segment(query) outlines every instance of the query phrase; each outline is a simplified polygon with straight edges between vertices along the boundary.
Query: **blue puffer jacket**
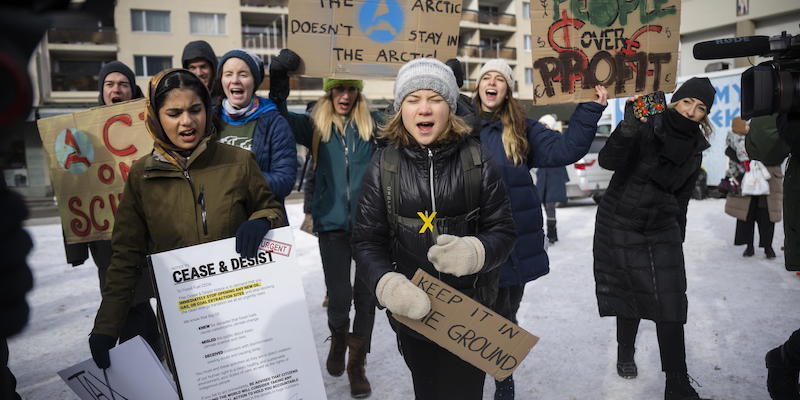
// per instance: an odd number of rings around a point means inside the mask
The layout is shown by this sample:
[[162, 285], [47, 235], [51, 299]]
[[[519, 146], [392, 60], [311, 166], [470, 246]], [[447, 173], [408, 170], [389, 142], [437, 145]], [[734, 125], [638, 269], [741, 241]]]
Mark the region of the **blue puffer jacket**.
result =
[[537, 179], [536, 183], [539, 199], [543, 202], [567, 202], [566, 188], [566, 184], [569, 180], [569, 176], [566, 167], [562, 167], [544, 168], [538, 168], [536, 172]]
[[481, 120], [480, 140], [488, 151], [491, 159], [500, 170], [510, 198], [513, 219], [518, 241], [509, 258], [500, 269], [500, 287], [522, 285], [548, 273], [549, 269], [549, 260], [544, 248], [543, 222], [540, 199], [530, 173], [530, 168], [563, 166], [577, 161], [587, 153], [597, 130], [597, 124], [605, 107], [595, 102], [589, 102], [578, 105], [570, 120], [568, 130], [563, 134], [546, 128], [541, 124], [531, 119], [526, 120], [526, 131], [529, 151], [525, 164], [515, 165], [505, 156], [502, 140], [503, 124], [498, 120]]
[[[233, 125], [241, 125], [256, 120], [252, 135], [252, 141], [250, 149], [254, 154], [257, 162], [269, 188], [273, 193], [278, 201], [282, 204], [293, 188], [297, 173], [297, 152], [295, 138], [287, 121], [280, 113], [271, 100], [259, 97], [260, 104], [259, 111], [251, 116], [234, 122], [220, 113], [222, 129], [219, 133], [219, 137], [225, 137], [225, 128], [228, 124]], [[238, 143], [228, 143], [234, 145]]]

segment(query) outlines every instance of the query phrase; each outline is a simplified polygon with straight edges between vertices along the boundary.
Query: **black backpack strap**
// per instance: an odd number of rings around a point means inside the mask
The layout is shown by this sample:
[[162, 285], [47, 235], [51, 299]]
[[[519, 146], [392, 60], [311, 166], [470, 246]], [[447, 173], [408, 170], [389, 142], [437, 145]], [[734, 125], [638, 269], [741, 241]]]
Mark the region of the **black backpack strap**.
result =
[[467, 220], [472, 221], [477, 220], [479, 216], [482, 180], [482, 164], [480, 144], [474, 140], [467, 140], [467, 144], [461, 147], [460, 157], [463, 171], [465, 193], [468, 209]]
[[387, 217], [390, 227], [390, 231], [393, 235], [397, 227], [398, 205], [399, 176], [398, 175], [400, 154], [398, 149], [392, 145], [387, 145], [383, 150], [381, 157], [381, 184], [384, 197], [386, 204], [386, 209]]

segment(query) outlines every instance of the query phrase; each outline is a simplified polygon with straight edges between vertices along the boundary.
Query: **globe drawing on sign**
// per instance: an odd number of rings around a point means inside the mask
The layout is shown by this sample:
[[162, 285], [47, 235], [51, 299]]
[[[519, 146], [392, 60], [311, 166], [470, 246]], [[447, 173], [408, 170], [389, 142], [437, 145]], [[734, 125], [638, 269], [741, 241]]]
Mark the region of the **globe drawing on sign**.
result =
[[89, 135], [80, 130], [67, 128], [61, 131], [57, 136], [54, 147], [55, 152], [58, 163], [65, 169], [70, 172], [76, 174], [80, 174], [87, 171], [93, 161], [94, 153], [94, 149]]
[[360, 9], [358, 18], [359, 28], [363, 34], [373, 41], [383, 43], [393, 41], [402, 32], [405, 17], [404, 12], [397, 0], [365, 0]]

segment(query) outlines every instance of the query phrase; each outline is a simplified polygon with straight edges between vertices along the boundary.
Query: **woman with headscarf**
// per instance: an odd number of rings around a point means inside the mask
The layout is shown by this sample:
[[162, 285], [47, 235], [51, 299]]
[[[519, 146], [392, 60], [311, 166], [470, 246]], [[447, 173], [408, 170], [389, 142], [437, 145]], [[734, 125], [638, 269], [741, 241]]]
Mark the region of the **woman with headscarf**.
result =
[[236, 236], [236, 251], [246, 257], [254, 257], [259, 245], [269, 229], [286, 225], [280, 205], [268, 188], [251, 153], [235, 147], [217, 143], [211, 117], [210, 96], [204, 84], [191, 72], [181, 69], [168, 69], [154, 76], [150, 81], [145, 113], [145, 125], [155, 144], [151, 154], [136, 161], [131, 168], [117, 212], [112, 239], [113, 254], [101, 303], [89, 341], [93, 358], [100, 369], [110, 366], [108, 351], [114, 346], [132, 299], [132, 292], [139, 277], [145, 274], [146, 255]]

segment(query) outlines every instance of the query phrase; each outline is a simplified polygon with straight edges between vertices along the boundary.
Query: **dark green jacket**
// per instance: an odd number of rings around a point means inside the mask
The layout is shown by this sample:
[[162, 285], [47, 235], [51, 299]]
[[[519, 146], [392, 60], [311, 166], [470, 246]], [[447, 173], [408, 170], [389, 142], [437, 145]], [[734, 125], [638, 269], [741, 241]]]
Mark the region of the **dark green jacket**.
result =
[[785, 171], [783, 201], [785, 244], [785, 265], [787, 270], [800, 271], [800, 210], [797, 206], [800, 202], [800, 159], [794, 156], [800, 146], [800, 142], [797, 138], [800, 134], [800, 123], [784, 126], [784, 134], [779, 134], [774, 116], [752, 118], [750, 125], [750, 129], [745, 142], [747, 152], [751, 159], [761, 160], [765, 165], [780, 165], [786, 157], [790, 157], [788, 165]]
[[[333, 131], [328, 142], [320, 141], [316, 156], [316, 168], [314, 178], [314, 189], [311, 208], [315, 232], [322, 232], [338, 230], [351, 231], [358, 205], [363, 178], [372, 156], [376, 141], [362, 141], [353, 122], [347, 125], [344, 136], [340, 134], [335, 126], [330, 126]], [[314, 129], [313, 122], [308, 115], [288, 112], [284, 103], [277, 105], [282, 115], [286, 118], [294, 133], [296, 142], [311, 149], [314, 138]], [[372, 112], [373, 120], [378, 124], [381, 120], [381, 113]]]
[[[117, 337], [131, 302], [134, 288], [141, 274], [148, 273], [142, 266], [147, 265], [145, 257], [150, 254], [232, 237], [241, 224], [249, 219], [267, 218], [273, 228], [286, 225], [280, 205], [269, 190], [251, 152], [205, 139], [192, 154], [187, 169], [183, 171], [152, 154], [137, 161], [132, 166], [117, 213], [112, 238], [113, 256], [107, 274], [101, 305], [97, 313], [93, 333]], [[202, 191], [205, 202], [206, 217], [204, 221], [199, 198]]]

